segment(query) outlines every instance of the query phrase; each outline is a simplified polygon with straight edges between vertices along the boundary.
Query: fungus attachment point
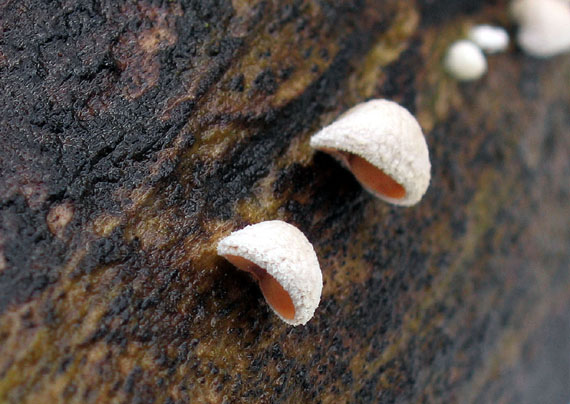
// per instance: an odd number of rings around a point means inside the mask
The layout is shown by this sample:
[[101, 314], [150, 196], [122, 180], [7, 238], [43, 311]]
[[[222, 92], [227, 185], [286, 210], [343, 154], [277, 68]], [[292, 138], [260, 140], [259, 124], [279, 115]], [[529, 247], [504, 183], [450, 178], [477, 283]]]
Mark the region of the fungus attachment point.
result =
[[267, 302], [274, 312], [284, 321], [292, 325], [305, 324], [312, 317], [319, 302], [322, 289], [322, 276], [316, 255], [312, 246], [303, 234], [295, 227], [284, 222], [276, 220], [264, 222], [248, 226], [241, 230], [232, 233], [218, 243], [217, 252], [239, 269], [249, 272], [258, 282], [261, 290]]
[[332, 155], [351, 171], [358, 181], [370, 192], [381, 199], [397, 205], [409, 206], [418, 202], [429, 186], [431, 166], [426, 142], [418, 122], [407, 110], [396, 103], [385, 100], [372, 100], [356, 106], [342, 115], [334, 122], [320, 131], [311, 138], [311, 146]]

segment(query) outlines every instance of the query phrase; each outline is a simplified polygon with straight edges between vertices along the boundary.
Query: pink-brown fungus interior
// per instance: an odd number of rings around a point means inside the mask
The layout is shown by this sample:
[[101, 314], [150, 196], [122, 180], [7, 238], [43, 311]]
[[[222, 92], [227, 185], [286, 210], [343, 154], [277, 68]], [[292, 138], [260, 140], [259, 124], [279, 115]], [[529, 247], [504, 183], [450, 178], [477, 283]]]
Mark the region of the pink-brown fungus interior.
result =
[[323, 148], [322, 150], [336, 157], [344, 162], [350, 169], [353, 174], [358, 180], [362, 184], [376, 193], [395, 199], [400, 199], [406, 197], [406, 191], [404, 187], [380, 169], [359, 156], [348, 152], [330, 148]]
[[226, 255], [225, 258], [239, 269], [251, 273], [258, 282], [261, 290], [266, 300], [274, 310], [280, 314], [284, 319], [292, 320], [295, 316], [295, 308], [290, 296], [274, 277], [267, 273], [267, 271], [250, 261], [242, 257], [231, 255]]
[[356, 155], [349, 153], [343, 153], [344, 157], [356, 178], [363, 184], [373, 191], [394, 199], [400, 199], [406, 197], [406, 192], [405, 188], [384, 172], [370, 163], [366, 160]]

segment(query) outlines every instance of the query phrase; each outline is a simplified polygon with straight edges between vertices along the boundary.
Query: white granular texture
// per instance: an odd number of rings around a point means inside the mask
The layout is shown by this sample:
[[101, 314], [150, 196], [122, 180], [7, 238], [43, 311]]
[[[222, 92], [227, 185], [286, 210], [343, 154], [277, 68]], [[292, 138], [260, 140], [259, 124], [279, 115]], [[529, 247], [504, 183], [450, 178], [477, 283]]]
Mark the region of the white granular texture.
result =
[[468, 40], [460, 40], [453, 43], [448, 50], [444, 62], [446, 70], [457, 79], [461, 81], [472, 81], [481, 78], [487, 70], [487, 62], [485, 56], [480, 48], [474, 43]]
[[282, 320], [291, 325], [299, 325], [307, 323], [312, 317], [319, 303], [323, 285], [321, 269], [314, 249], [303, 233], [294, 226], [279, 220], [274, 220], [251, 225], [232, 233], [220, 241], [217, 247], [218, 254], [223, 256], [232, 255], [242, 257], [264, 269], [288, 292], [295, 308], [295, 315], [292, 320], [282, 317], [277, 311], [273, 310]]
[[501, 27], [486, 25], [478, 25], [471, 28], [468, 35], [469, 39], [487, 53], [496, 53], [504, 51], [508, 48], [509, 42], [509, 36], [506, 30]]
[[517, 42], [525, 52], [535, 57], [542, 58], [547, 58], [570, 51], [570, 1], [566, 0], [514, 0], [511, 5], [511, 12], [514, 18], [520, 26], [517, 36]]
[[403, 198], [397, 199], [373, 191], [363, 184], [365, 188], [376, 196], [388, 202], [403, 206], [410, 206], [419, 202], [429, 186], [431, 165], [427, 145], [419, 123], [406, 109], [394, 102], [386, 100], [373, 100], [360, 104], [348, 111], [331, 124], [313, 136], [310, 141], [312, 147], [325, 151], [334, 150], [348, 152], [359, 156], [381, 170], [405, 188], [406, 194]]

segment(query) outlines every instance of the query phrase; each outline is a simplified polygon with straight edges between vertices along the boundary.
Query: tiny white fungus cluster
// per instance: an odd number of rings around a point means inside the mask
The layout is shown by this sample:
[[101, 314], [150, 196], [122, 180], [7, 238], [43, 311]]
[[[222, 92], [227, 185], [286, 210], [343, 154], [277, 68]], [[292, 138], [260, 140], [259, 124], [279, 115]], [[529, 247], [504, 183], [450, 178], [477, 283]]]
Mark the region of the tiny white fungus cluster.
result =
[[[419, 123], [406, 109], [394, 102], [377, 99], [362, 103], [348, 110], [334, 122], [311, 137], [310, 144], [313, 148], [330, 154], [351, 171], [364, 188], [379, 198], [395, 205], [410, 206], [420, 201], [429, 186], [431, 165], [427, 145]], [[238, 268], [248, 272], [256, 279], [269, 306], [282, 320], [291, 325], [305, 324], [311, 319], [319, 303], [323, 285], [322, 274], [316, 254], [310, 242], [296, 227], [279, 220], [274, 220], [251, 225], [232, 233], [218, 243], [217, 252]], [[525, 51], [537, 57], [547, 57], [570, 50], [570, 0], [512, 0], [512, 14], [520, 25], [517, 41]], [[468, 38], [454, 42], [447, 51], [444, 62], [446, 70], [458, 80], [467, 81], [479, 79], [487, 70], [487, 61], [483, 52], [495, 53], [507, 50], [510, 38], [503, 28], [480, 24], [469, 31]]]
[[483, 51], [490, 54], [501, 52], [507, 50], [509, 43], [509, 38], [508, 34], [503, 28], [484, 24], [472, 27], [469, 31], [467, 39], [458, 40], [451, 44], [447, 51], [444, 62], [444, 66], [449, 73], [458, 80], [463, 81], [471, 81], [479, 79], [486, 73], [488, 68], [487, 61]]

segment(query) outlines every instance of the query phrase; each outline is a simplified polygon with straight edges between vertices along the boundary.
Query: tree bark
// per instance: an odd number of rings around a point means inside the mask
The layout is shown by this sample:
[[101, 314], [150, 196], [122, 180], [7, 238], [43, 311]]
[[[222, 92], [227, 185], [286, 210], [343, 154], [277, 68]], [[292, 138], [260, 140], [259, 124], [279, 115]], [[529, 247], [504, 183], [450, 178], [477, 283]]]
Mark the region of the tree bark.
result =
[[[0, 402], [154, 403], [398, 403], [421, 402], [472, 403], [564, 403], [570, 398], [570, 304], [569, 243], [570, 59], [567, 55], [543, 61], [526, 57], [513, 44], [505, 54], [489, 56], [489, 73], [479, 81], [462, 85], [445, 74], [441, 63], [446, 47], [474, 23], [491, 22], [513, 29], [507, 13], [507, 1], [394, 1], [148, 1], [132, 2], [9, 0], [0, 3], [0, 98], [3, 109], [0, 126]], [[424, 130], [432, 161], [432, 183], [422, 202], [411, 208], [393, 207], [370, 196], [331, 158], [308, 147], [309, 136], [354, 104], [373, 97], [394, 99], [415, 114]], [[323, 271], [324, 287], [320, 306], [307, 326], [289, 327], [272, 314], [253, 280], [216, 255], [215, 246], [223, 236], [248, 224], [278, 218], [298, 226], [314, 244]]]

